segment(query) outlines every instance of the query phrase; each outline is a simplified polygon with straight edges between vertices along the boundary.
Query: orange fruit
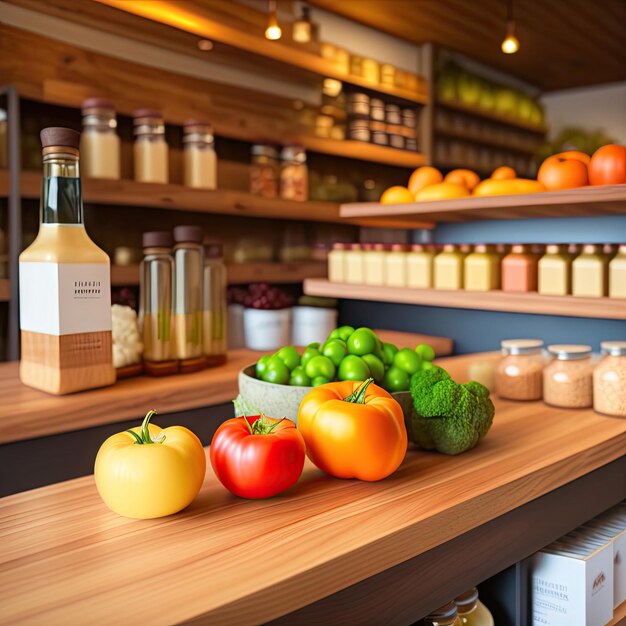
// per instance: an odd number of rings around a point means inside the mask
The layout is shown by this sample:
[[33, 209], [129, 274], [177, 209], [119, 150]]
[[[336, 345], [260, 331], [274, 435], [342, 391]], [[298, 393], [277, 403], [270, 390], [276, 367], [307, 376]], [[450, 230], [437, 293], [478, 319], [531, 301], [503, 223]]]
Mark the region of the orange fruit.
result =
[[384, 204], [388, 204], [411, 203], [415, 201], [414, 195], [406, 187], [398, 186], [392, 186], [384, 191], [380, 199], [380, 203]]
[[537, 175], [537, 180], [543, 184], [548, 191], [582, 187], [588, 185], [588, 167], [584, 160], [578, 155], [583, 155], [589, 160], [588, 156], [574, 151], [570, 151], [551, 156], [544, 160], [539, 169]]
[[430, 166], [423, 166], [418, 168], [411, 174], [408, 185], [408, 188], [414, 195], [422, 189], [430, 185], [440, 183], [443, 181], [443, 176], [439, 170]]
[[502, 166], [497, 168], [493, 171], [491, 175], [491, 179], [498, 180], [503, 180], [516, 179], [517, 175], [516, 171], [512, 168], [508, 166]]
[[464, 185], [470, 192], [476, 187], [480, 181], [480, 177], [473, 171], [468, 169], [454, 169], [445, 176], [444, 181], [445, 182]]
[[559, 157], [562, 160], [577, 160], [583, 163], [588, 166], [590, 162], [591, 158], [589, 155], [581, 151], [575, 150], [570, 150], [559, 153], [553, 156]]
[[469, 196], [470, 192], [464, 184], [453, 183], [449, 182], [442, 182], [426, 187], [417, 193], [415, 199], [418, 201], [424, 201], [441, 200], [465, 197]]

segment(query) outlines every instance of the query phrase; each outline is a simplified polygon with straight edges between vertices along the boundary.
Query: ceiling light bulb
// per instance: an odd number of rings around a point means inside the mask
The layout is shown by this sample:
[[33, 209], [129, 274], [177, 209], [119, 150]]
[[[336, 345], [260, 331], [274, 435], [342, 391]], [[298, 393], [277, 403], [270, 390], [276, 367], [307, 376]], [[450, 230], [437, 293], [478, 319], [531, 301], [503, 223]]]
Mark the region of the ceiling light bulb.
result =
[[212, 50], [214, 46], [212, 41], [211, 41], [207, 39], [200, 39], [197, 44], [199, 49], [203, 51], [208, 51]]
[[508, 34], [502, 42], [501, 47], [502, 52], [506, 54], [511, 54], [516, 53], [519, 49], [519, 42], [515, 35], [511, 33], [512, 34]]
[[269, 40], [279, 40], [282, 35], [282, 30], [278, 22], [276, 8], [276, 0], [269, 0], [268, 5], [268, 23], [265, 32], [265, 37]]

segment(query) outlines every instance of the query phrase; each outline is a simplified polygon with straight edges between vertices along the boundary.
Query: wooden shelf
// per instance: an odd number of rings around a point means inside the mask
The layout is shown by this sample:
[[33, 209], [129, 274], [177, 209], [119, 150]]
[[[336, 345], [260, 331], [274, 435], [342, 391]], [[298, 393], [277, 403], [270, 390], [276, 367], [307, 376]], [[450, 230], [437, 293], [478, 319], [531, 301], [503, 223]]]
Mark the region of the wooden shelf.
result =
[[511, 116], [506, 116], [475, 107], [466, 105], [458, 102], [449, 102], [437, 100], [436, 105], [440, 107], [474, 116], [483, 118], [492, 122], [516, 128], [522, 130], [538, 134], [543, 135], [547, 132], [547, 127], [544, 125], [539, 126], [523, 121]]
[[590, 318], [626, 320], [626, 301], [622, 299], [598, 298], [588, 298], [568, 296], [547, 296], [534, 293], [523, 293], [498, 291], [480, 292], [460, 290], [456, 291], [431, 289], [416, 289], [335, 283], [322, 279], [309, 279], [304, 282], [304, 292], [308, 295], [368, 301], [399, 303], [438, 307], [497, 311], [530, 314], [538, 314]]
[[354, 203], [341, 205], [340, 215], [348, 219], [383, 216], [391, 222], [394, 217], [431, 220], [443, 222], [454, 222], [481, 219], [516, 219], [610, 215], [626, 215], [626, 184], [617, 185], [593, 186], [568, 190], [501, 196], [471, 197], [449, 200], [402, 204], [384, 205], [377, 203]]
[[[84, 179], [82, 188], [85, 203], [126, 207], [130, 206], [248, 217], [349, 224], [364, 226], [400, 228], [432, 228], [435, 224], [414, 219], [388, 220], [385, 216], [357, 218], [344, 218], [339, 216], [339, 205], [335, 203], [316, 201], [301, 202], [278, 199], [266, 199], [246, 192], [231, 190], [199, 190], [176, 184], [143, 183], [125, 179], [121, 180]], [[39, 199], [41, 191], [41, 175], [37, 172], [23, 171], [20, 178], [22, 198]], [[7, 197], [9, 190], [9, 178], [7, 170], [0, 170], [0, 197]]]
[[[327, 263], [318, 261], [304, 261], [300, 262], [266, 262], [231, 264], [227, 266], [228, 284], [243, 284], [255, 282], [263, 282], [289, 284], [301, 282], [308, 278], [314, 278], [325, 277], [327, 273]], [[111, 286], [134, 286], [139, 284], [139, 265], [133, 265], [125, 266], [111, 265]]]
[[0, 302], [6, 302], [10, 300], [10, 282], [8, 278], [0, 279]]
[[446, 127], [437, 126], [434, 131], [435, 139], [442, 137], [448, 139], [471, 143], [501, 150], [507, 152], [511, 152], [529, 156], [534, 156], [540, 144], [540, 141], [533, 147], [526, 145], [522, 145], [514, 140], [511, 141], [505, 138], [488, 137], [481, 133], [464, 131]]
[[613, 619], [605, 626], [623, 626], [626, 621], [626, 600], [614, 610], [614, 614]]

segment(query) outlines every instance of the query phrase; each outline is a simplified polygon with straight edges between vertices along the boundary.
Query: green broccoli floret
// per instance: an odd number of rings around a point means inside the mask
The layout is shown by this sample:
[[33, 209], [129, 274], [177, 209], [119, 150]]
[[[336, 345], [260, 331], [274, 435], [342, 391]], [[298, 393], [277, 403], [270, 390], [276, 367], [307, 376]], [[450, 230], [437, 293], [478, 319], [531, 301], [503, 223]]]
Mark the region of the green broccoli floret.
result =
[[409, 436], [416, 444], [425, 449], [434, 449], [445, 454], [456, 455], [472, 448], [485, 436], [491, 426], [495, 410], [487, 388], [475, 381], [462, 384], [454, 382], [448, 373], [440, 367], [435, 367], [417, 372], [412, 376], [410, 389], [415, 411], [409, 423]]

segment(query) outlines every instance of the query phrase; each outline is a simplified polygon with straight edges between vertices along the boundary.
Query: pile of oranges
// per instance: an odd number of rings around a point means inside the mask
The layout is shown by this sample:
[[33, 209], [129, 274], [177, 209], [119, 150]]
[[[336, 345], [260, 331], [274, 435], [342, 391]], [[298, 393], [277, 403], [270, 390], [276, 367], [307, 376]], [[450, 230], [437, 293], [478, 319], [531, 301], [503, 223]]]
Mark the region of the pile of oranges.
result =
[[569, 151], [548, 157], [542, 164], [538, 171], [537, 180], [518, 178], [515, 170], [507, 166], [500, 167], [493, 171], [490, 177], [482, 181], [476, 172], [468, 169], [454, 169], [445, 176], [436, 168], [431, 166], [424, 166], [417, 169], [411, 174], [407, 187], [395, 186], [386, 189], [379, 201], [384, 204], [411, 203], [415, 202], [461, 198], [472, 195], [479, 196], [504, 195], [568, 189], [591, 185], [626, 184], [626, 147], [618, 145], [610, 144], [600, 148], [591, 157], [579, 151]]

